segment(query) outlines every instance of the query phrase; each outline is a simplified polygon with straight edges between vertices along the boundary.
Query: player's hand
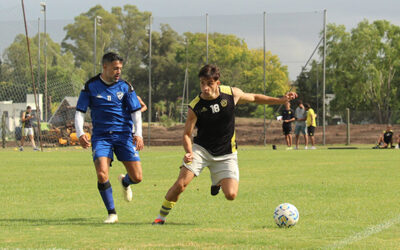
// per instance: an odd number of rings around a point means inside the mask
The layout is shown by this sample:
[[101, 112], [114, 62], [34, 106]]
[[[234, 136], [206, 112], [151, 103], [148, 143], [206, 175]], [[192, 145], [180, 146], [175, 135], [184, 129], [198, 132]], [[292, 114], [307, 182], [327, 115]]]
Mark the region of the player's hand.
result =
[[90, 143], [88, 139], [86, 134], [84, 134], [79, 137], [79, 142], [82, 147], [86, 149], [87, 148], [90, 146]]
[[136, 150], [139, 151], [143, 149], [144, 148], [144, 144], [143, 139], [141, 136], [134, 136], [133, 139], [133, 144], [137, 145], [136, 146]]
[[184, 156], [183, 160], [185, 163], [189, 163], [193, 161], [193, 154], [191, 153], [186, 153]]
[[293, 92], [289, 92], [285, 94], [286, 95], [281, 98], [286, 102], [288, 102], [297, 98], [298, 97], [297, 93]]

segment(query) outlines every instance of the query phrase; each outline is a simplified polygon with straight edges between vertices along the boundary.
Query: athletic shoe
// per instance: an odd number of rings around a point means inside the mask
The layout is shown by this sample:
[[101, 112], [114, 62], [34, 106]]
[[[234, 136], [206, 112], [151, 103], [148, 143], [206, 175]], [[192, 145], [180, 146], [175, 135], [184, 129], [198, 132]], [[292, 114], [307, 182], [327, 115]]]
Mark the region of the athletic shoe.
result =
[[19, 149], [19, 151], [23, 151], [25, 149], [21, 146]]
[[122, 188], [122, 192], [125, 200], [128, 202], [132, 201], [132, 191], [130, 186], [126, 187], [123, 184], [123, 180], [125, 176], [124, 174], [120, 174], [118, 177], [118, 179], [121, 184]]
[[287, 147], [286, 150], [292, 150], [294, 148], [290, 147]]
[[152, 223], [152, 225], [162, 225], [166, 222], [165, 221], [157, 218], [158, 219], [155, 219]]
[[214, 196], [218, 194], [220, 190], [220, 186], [218, 185], [213, 185], [215, 186], [211, 186], [211, 195]]
[[317, 148], [314, 146], [311, 147], [312, 151], [313, 150]]
[[306, 145], [304, 149], [307, 150], [308, 150], [308, 147]]
[[118, 218], [117, 214], [109, 214], [107, 218], [104, 222], [104, 223], [109, 224], [113, 224], [118, 222]]
[[35, 151], [40, 151], [40, 149], [36, 147], [32, 149]]

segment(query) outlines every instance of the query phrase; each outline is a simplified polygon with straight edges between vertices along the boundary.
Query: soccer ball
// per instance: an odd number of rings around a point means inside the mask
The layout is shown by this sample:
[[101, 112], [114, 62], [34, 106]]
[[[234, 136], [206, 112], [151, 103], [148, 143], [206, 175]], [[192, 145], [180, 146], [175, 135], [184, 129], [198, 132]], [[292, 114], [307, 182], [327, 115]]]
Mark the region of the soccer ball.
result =
[[276, 224], [280, 227], [291, 227], [295, 226], [299, 219], [299, 213], [296, 207], [293, 205], [289, 203], [284, 203], [279, 205], [275, 208], [274, 215], [274, 219]]

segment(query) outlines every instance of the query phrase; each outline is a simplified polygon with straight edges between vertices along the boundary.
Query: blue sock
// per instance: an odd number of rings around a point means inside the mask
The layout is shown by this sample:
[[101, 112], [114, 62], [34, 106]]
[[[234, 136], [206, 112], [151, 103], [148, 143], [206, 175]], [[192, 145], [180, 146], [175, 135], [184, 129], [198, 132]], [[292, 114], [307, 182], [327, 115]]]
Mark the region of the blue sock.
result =
[[122, 183], [124, 187], [127, 187], [132, 184], [137, 184], [137, 183], [131, 180], [128, 174], [127, 173], [123, 179]]
[[105, 205], [107, 209], [109, 214], [113, 213], [116, 214], [115, 209], [115, 207], [112, 193], [112, 189], [111, 185], [109, 181], [108, 181], [104, 183], [98, 183], [98, 189]]

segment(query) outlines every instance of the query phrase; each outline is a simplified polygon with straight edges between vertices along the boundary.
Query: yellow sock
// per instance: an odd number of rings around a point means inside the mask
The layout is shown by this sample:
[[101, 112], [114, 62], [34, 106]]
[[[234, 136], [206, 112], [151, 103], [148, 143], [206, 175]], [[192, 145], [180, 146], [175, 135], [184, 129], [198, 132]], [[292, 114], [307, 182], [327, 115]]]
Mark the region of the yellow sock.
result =
[[172, 208], [173, 208], [176, 203], [176, 202], [165, 200], [164, 201], [162, 204], [162, 206], [160, 210], [160, 218], [164, 220], [165, 220], [165, 218], [169, 213]]

